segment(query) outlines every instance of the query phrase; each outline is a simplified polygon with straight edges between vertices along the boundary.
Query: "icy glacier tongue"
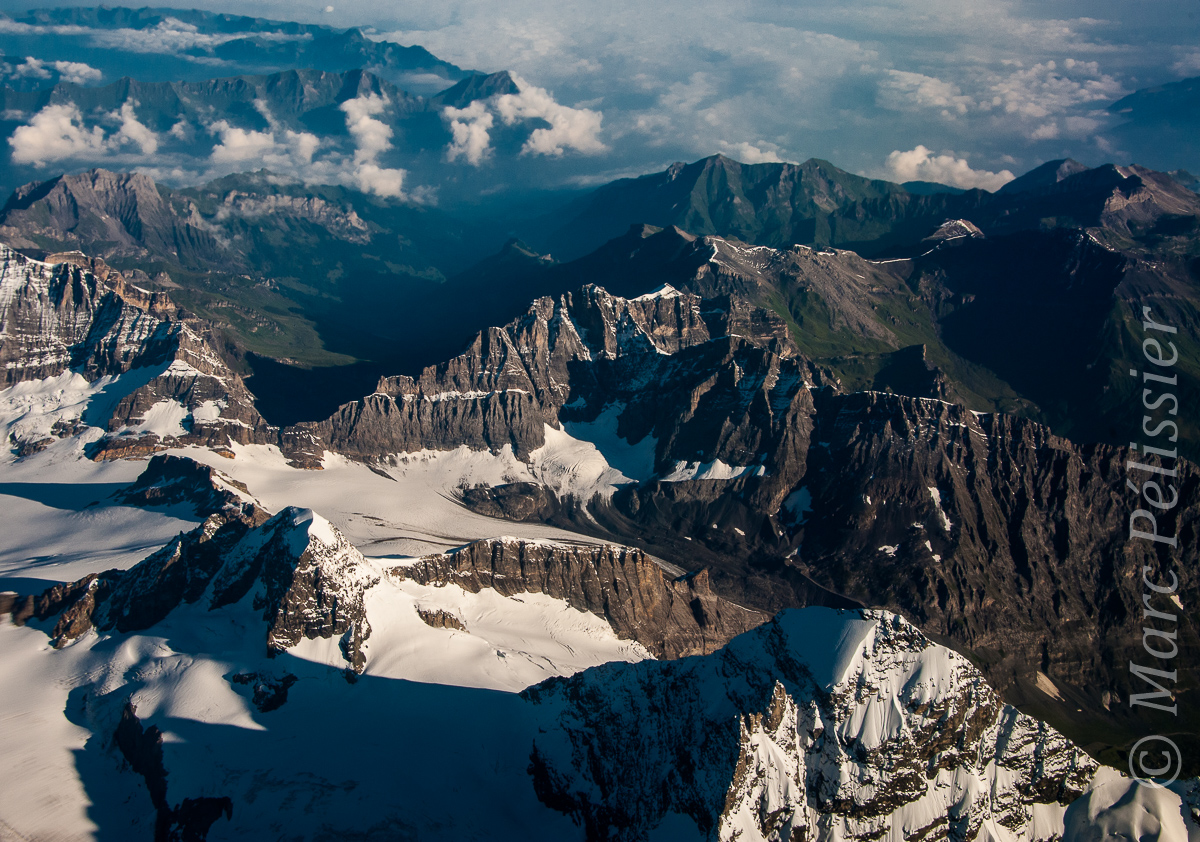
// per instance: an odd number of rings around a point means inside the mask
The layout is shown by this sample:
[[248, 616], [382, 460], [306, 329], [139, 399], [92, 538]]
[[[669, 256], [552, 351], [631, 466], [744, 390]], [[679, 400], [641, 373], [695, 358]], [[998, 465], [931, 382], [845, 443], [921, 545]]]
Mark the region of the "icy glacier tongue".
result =
[[665, 820], [677, 824], [687, 815], [698, 838], [729, 840], [854, 839], [902, 840], [928, 838], [1022, 840], [1058, 838], [1066, 806], [1085, 791], [1097, 764], [1052, 729], [1002, 703], [967, 659], [931, 642], [901, 617], [885, 612], [812, 608], [783, 612], [766, 625], [742, 635], [714, 655], [676, 661], [604, 666], [532, 688], [525, 695], [557, 724], [538, 736], [532, 766], [541, 801], [580, 820], [592, 838], [641, 839]]

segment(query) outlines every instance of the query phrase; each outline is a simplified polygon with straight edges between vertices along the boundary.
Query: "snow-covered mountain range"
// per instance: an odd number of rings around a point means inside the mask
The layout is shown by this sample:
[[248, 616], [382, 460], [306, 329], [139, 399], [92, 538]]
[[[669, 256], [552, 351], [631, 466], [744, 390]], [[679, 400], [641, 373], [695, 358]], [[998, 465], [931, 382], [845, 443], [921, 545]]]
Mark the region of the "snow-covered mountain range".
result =
[[[87, 7], [0, 12], [0, 554], [0, 842], [538, 839], [621, 842], [1200, 842], [1200, 217], [1196, 172], [1197, 59], [1181, 15], [1117, 14], [1031, 23], [1010, 7], [932, 15], [877, 3], [795, 16], [782, 7], [624, 10], [584, 32], [570, 14], [464, 7], [313, 7], [310, 20], [375, 23], [350, 29], [194, 10]], [[939, 42], [973, 59], [926, 62]]]
[[[30, 531], [6, 529], [0, 546], [4, 735], [13, 762], [0, 801], [1, 828], [21, 838], [156, 834], [161, 838], [399, 837], [812, 839], [1086, 839], [1099, 828], [1155, 827], [1160, 839], [1196, 838], [1194, 783], [1155, 793], [1100, 765], [1056, 730], [1003, 703], [978, 668], [892, 612], [812, 607], [768, 618], [781, 603], [846, 605], [881, 592], [823, 576], [836, 557], [828, 545], [850, 523], [862, 540], [837, 539], [844, 571], [874, 569], [874, 584], [915, 580], [912, 565], [944, 580], [976, 575], [970, 509], [997, 493], [957, 466], [1019, 454], [1050, 436], [1036, 425], [897, 396], [815, 390], [828, 375], [798, 352], [778, 317], [743, 300], [670, 289], [623, 299], [594, 286], [535, 302], [526, 317], [483, 333], [465, 354], [415, 378], [395, 377], [322, 423], [279, 429], [257, 415], [251, 395], [209, 340], [210, 328], [101, 263], [76, 253], [38, 262], [6, 249], [0, 284], [6, 387], [0, 394], [5, 437], [0, 486]], [[974, 618], [960, 645], [982, 647], [1009, 628], [963, 597], [910, 604], [901, 590], [881, 593], [951, 639], [960, 615]], [[770, 587], [720, 556], [735, 546], [757, 559], [797, 551]], [[1063, 458], [1101, 481], [1114, 454], [1058, 442]], [[712, 569], [684, 571], [653, 553], [684, 545]], [[848, 462], [836, 484], [820, 479], [829, 452]], [[1094, 677], [1069, 643], [1054, 656]], [[880, 556], [891, 531], [921, 529]], [[612, 541], [648, 535], [650, 553]], [[1021, 665], [983, 664], [999, 677]]]

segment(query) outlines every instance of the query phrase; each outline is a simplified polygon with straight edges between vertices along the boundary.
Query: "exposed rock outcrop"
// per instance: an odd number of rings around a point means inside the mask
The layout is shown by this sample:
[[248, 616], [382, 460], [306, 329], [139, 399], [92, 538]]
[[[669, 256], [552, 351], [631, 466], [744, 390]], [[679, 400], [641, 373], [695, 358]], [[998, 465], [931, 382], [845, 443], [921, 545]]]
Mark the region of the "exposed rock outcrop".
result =
[[212, 468], [185, 457], [160, 454], [151, 458], [146, 468], [133, 484], [113, 495], [123, 504], [148, 507], [189, 503], [196, 515], [203, 517], [218, 513], [249, 518], [258, 523], [267, 518], [245, 485]]
[[732, 298], [707, 301], [669, 289], [637, 299], [620, 299], [593, 285], [555, 299], [540, 298], [521, 320], [481, 333], [463, 356], [424, 371], [419, 378], [383, 378], [374, 394], [344, 406], [324, 423], [300, 426], [335, 451], [366, 460], [393, 454], [462, 446], [497, 451], [509, 447], [523, 460], [546, 443], [546, 427], [560, 428], [562, 421], [592, 422], [612, 404], [621, 404], [617, 433], [631, 443], [655, 437], [655, 465], [667, 474], [679, 463], [720, 461], [750, 470], [746, 457], [768, 452], [765, 470], [770, 474], [778, 448], [793, 420], [793, 401], [814, 376], [810, 366], [797, 357], [781, 318]]
[[659, 658], [675, 658], [712, 652], [737, 635], [764, 622], [767, 617], [714, 595], [705, 571], [674, 579], [640, 550], [625, 547], [572, 545], [513, 539], [498, 539], [475, 542], [443, 555], [428, 556], [390, 571], [393, 576], [429, 585], [455, 584], [474, 594], [487, 587], [507, 596], [523, 593], [542, 593], [565, 600], [580, 611], [589, 611], [607, 620], [620, 638], [637, 640]]
[[708, 657], [680, 661], [606, 665], [566, 678], [548, 680], [523, 694], [555, 722], [537, 737], [530, 768], [541, 801], [583, 823], [589, 839], [642, 840], [673, 813], [702, 837], [723, 840], [841, 839], [898, 841], [916, 839], [1049, 838], [1061, 832], [1061, 810], [1084, 791], [1097, 764], [1058, 733], [1002, 702], [967, 659], [932, 643], [901, 618], [887, 612], [788, 611]]
[[70, 435], [85, 426], [99, 426], [109, 434], [88, 446], [93, 459], [144, 457], [173, 446], [196, 445], [226, 450], [231, 442], [280, 444], [304, 467], [319, 467], [320, 449], [309, 447], [306, 433], [285, 435], [265, 422], [254, 407], [254, 399], [241, 379], [215, 352], [209, 326], [200, 322], [179, 320], [166, 294], [142, 291], [104, 263], [75, 253], [54, 256], [62, 262], [50, 263], [29, 259], [5, 246], [0, 246], [0, 353], [4, 386], [75, 372], [91, 384], [109, 377], [102, 385], [103, 398], [90, 402], [85, 418], [59, 419], [59, 430], [35, 430], [11, 443], [18, 456], [34, 454], [54, 441], [54, 436]]
[[[6, 246], [0, 246], [0, 362], [4, 367], [4, 385], [55, 375], [68, 368], [79, 370], [90, 380], [168, 361], [173, 350], [172, 331], [167, 323], [142, 309], [129, 304], [95, 274], [74, 262], [50, 264], [26, 258]], [[105, 278], [113, 277], [106, 269]]]
[[363, 606], [364, 592], [378, 580], [363, 558], [336, 529], [310, 510], [288, 508], [266, 521], [226, 512], [210, 516], [199, 528], [181, 536], [127, 571], [110, 571], [51, 588], [39, 596], [20, 600], [12, 613], [15, 623], [55, 620], [48, 632], [56, 647], [64, 646], [91, 630], [126, 632], [148, 629], [180, 606], [204, 602], [210, 610], [238, 603], [249, 597], [248, 607], [266, 622], [266, 648], [269, 654], [285, 650], [306, 639], [339, 637], [343, 656], [354, 673], [364, 670], [366, 658], [361, 645], [370, 633]]
[[418, 607], [417, 612], [422, 621], [431, 627], [449, 630], [467, 631], [466, 625], [454, 614], [441, 609], [425, 609]]

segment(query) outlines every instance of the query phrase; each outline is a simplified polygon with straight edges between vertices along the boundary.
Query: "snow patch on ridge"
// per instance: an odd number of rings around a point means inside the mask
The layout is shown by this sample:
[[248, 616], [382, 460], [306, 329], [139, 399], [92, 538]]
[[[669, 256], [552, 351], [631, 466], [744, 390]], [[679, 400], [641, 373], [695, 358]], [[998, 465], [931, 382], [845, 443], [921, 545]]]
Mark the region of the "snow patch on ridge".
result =
[[631, 299], [633, 301], [645, 301], [681, 297], [683, 294], [669, 284], [664, 284], [649, 292]]
[[811, 504], [812, 499], [811, 492], [805, 487], [801, 487], [788, 495], [783, 502], [783, 509], [789, 512], [798, 523], [802, 523], [807, 519], [806, 515], [813, 510]]
[[942, 508], [940, 491], [934, 486], [929, 486], [928, 490], [936, 508], [944, 529], [947, 533], [951, 533], [952, 523]]
[[545, 425], [545, 444], [531, 453], [530, 469], [535, 477], [555, 491], [560, 497], [569, 495], [585, 502], [597, 496], [608, 499], [619, 486], [653, 479], [657, 439], [652, 435], [647, 435], [634, 444], [618, 435], [619, 418], [625, 407], [619, 402], [605, 408], [592, 422], [563, 422], [561, 430]]
[[678, 482], [694, 480], [730, 480], [745, 476], [763, 476], [767, 473], [764, 465], [731, 466], [718, 459], [708, 462], [695, 462], [677, 461], [671, 471], [659, 479], [663, 482]]

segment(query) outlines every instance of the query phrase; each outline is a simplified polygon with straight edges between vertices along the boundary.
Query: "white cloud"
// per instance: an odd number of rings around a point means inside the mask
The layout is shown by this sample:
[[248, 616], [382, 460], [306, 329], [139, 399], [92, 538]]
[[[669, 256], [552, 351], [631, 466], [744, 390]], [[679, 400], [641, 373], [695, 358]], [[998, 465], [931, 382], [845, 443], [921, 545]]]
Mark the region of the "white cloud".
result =
[[137, 120], [134, 109], [138, 103], [127, 101], [122, 106], [118, 113], [121, 123], [120, 128], [111, 138], [112, 143], [118, 145], [129, 144], [136, 145], [141, 151], [143, 155], [152, 155], [157, 152], [159, 144], [157, 136], [152, 130]]
[[882, 177], [895, 182], [916, 181], [930, 181], [966, 189], [977, 188], [994, 191], [1013, 179], [1013, 172], [1004, 169], [998, 173], [972, 169], [966, 160], [950, 154], [936, 155], [922, 144], [909, 151], [896, 150], [889, 154], [885, 162]]
[[[219, 166], [233, 164], [241, 166], [250, 165], [256, 168], [265, 168], [288, 175], [303, 171], [313, 163], [313, 158], [320, 145], [320, 139], [312, 133], [294, 131], [286, 128], [273, 118], [265, 102], [256, 99], [254, 106], [268, 122], [268, 130], [262, 131], [242, 128], [222, 119], [209, 124], [208, 131], [219, 137], [219, 142], [212, 150], [210, 157], [212, 163]], [[186, 137], [189, 127], [181, 121], [170, 130], [173, 136]]]
[[169, 130], [169, 136], [186, 143], [191, 143], [195, 141], [195, 127], [185, 118], [181, 117]]
[[1096, 61], [1084, 62], [1068, 58], [1059, 63], [1053, 60], [1037, 63], [1030, 67], [1015, 67], [1008, 73], [998, 75], [990, 86], [992, 97], [985, 101], [985, 107], [1002, 109], [1006, 114], [1029, 119], [1040, 120], [1083, 104], [1112, 101], [1128, 93], [1114, 77], [1101, 72], [1099, 65]]
[[50, 70], [46, 68], [45, 62], [31, 56], [26, 58], [23, 63], [14, 67], [11, 75], [18, 78], [50, 79], [51, 75]]
[[506, 126], [529, 120], [542, 120], [550, 125], [534, 129], [522, 145], [521, 154], [560, 157], [569, 149], [586, 154], [598, 154], [609, 149], [599, 138], [603, 115], [598, 111], [561, 105], [544, 89], [530, 84], [517, 75], [512, 78], [519, 92], [474, 101], [464, 108], [445, 107], [441, 116], [449, 123], [452, 139], [446, 150], [447, 161], [463, 159], [475, 167], [492, 154], [491, 133], [497, 115]]
[[461, 157], [466, 159], [469, 164], [477, 166], [491, 154], [490, 141], [490, 131], [494, 123], [494, 118], [484, 101], [476, 101], [461, 109], [447, 107], [442, 111], [443, 119], [448, 120], [453, 139], [446, 152], [447, 161], [453, 162]]
[[14, 78], [27, 78], [49, 80], [52, 76], [52, 70], [58, 73], [60, 80], [81, 85], [99, 81], [102, 77], [101, 71], [82, 62], [62, 61], [44, 61], [29, 55], [22, 63], [13, 67], [10, 75]]
[[382, 168], [373, 163], [362, 163], [355, 166], [350, 175], [351, 184], [362, 192], [383, 197], [401, 198], [405, 196], [403, 189], [406, 172], [401, 169], [394, 169]]
[[781, 162], [785, 159], [780, 156], [778, 147], [774, 144], [760, 140], [753, 144], [748, 142], [730, 143], [722, 141], [718, 144], [724, 154], [740, 162], [749, 164]]
[[603, 141], [614, 148], [597, 172], [697, 157], [717, 151], [719, 139], [751, 142], [766, 137], [798, 157], [821, 156], [847, 168], [865, 169], [882, 160], [891, 149], [912, 149], [919, 141], [933, 148], [968, 149], [997, 163], [1005, 152], [1019, 152], [1014, 170], [1035, 164], [1029, 137], [1041, 127], [1053, 122], [1068, 154], [1095, 152], [1090, 140], [1082, 147], [1065, 123], [1142, 86], [1178, 75], [1200, 74], [1200, 55], [1185, 17], [1197, 0], [1156, 0], [1155, 4], [1073, 0], [1050, 4], [1019, 0], [964, 4], [959, 0], [870, 0], [846, 3], [700, 0], [654, 3], [613, 0], [600, 15], [591, 7], [567, 6], [548, 0], [511, 0], [501, 15], [486, 0], [414, 0], [395, 10], [396, 31], [372, 36], [421, 45], [462, 66], [507, 69], [553, 90], [557, 100], [576, 105], [602, 98]]
[[214, 163], [242, 162], [263, 159], [268, 155], [274, 153], [278, 146], [273, 132], [264, 132], [249, 130], [234, 126], [224, 119], [211, 124], [208, 129], [219, 136], [220, 142], [212, 149], [211, 158]]
[[[0, 17], [0, 34], [24, 36], [51, 36], [83, 38], [91, 46], [104, 49], [137, 53], [175, 55], [200, 63], [225, 63], [210, 56], [191, 55], [197, 51], [210, 53], [217, 47], [230, 41], [247, 38], [271, 42], [306, 41], [312, 39], [311, 33], [277, 32], [200, 32], [197, 27], [174, 18], [167, 17], [154, 26], [142, 29], [124, 28], [106, 29], [70, 24], [50, 25], [28, 24]], [[83, 72], [80, 84], [100, 78], [89, 75], [95, 69], [89, 68]], [[56, 68], [69, 81], [77, 81], [67, 76], [73, 71]], [[76, 65], [87, 66], [77, 62], [54, 62], [53, 65]]]
[[[201, 32], [193, 25], [168, 17], [153, 27], [142, 29], [121, 28], [85, 30], [93, 45], [103, 48], [133, 52], [157, 54], [183, 54], [197, 50], [210, 52], [216, 47], [233, 40], [248, 38], [279, 42], [310, 40], [312, 36], [308, 33], [266, 32], [235, 32], [209, 33]], [[62, 27], [42, 27], [48, 30], [57, 30]]]
[[103, 115], [102, 119], [117, 125], [116, 131], [107, 135], [102, 125], [93, 124], [89, 129], [80, 110], [74, 103], [48, 105], [33, 116], [28, 124], [17, 128], [9, 138], [14, 163], [32, 164], [43, 167], [47, 162], [71, 159], [101, 159], [119, 152], [126, 147], [136, 147], [144, 157], [157, 153], [159, 142], [156, 134], [137, 119], [135, 112], [136, 102], [128, 101], [117, 111]]
[[389, 102], [385, 97], [372, 93], [343, 102], [340, 108], [345, 113], [346, 127], [355, 141], [356, 148], [348, 178], [359, 190], [385, 197], [404, 198], [404, 193], [402, 189], [406, 172], [401, 169], [391, 169], [380, 167], [377, 161], [381, 154], [391, 150], [393, 131], [388, 125], [375, 117], [386, 112]]
[[1058, 126], [1055, 122], [1051, 121], [1038, 126], [1031, 131], [1028, 136], [1030, 140], [1041, 140], [1054, 139], [1059, 137], [1059, 130]]
[[1069, 116], [1064, 119], [1065, 135], [1072, 138], [1086, 138], [1107, 123], [1104, 119], [1088, 116]]
[[[827, 158], [842, 167], [861, 171], [879, 164], [893, 149], [971, 150], [972, 159], [1017, 171], [1038, 162], [1034, 155], [1053, 149], [1098, 164], [1096, 132], [1085, 120], [1107, 121], [1094, 112], [1128, 91], [1179, 76], [1200, 74], [1200, 51], [1186, 17], [1197, 0], [1156, 0], [1155, 4], [1073, 0], [1050, 4], [1021, 0], [966, 4], [958, 0], [895, 0], [842, 3], [700, 0], [653, 3], [614, 0], [604, 11], [545, 0], [513, 0], [501, 10], [487, 0], [416, 0], [400, 5], [367, 0], [322, 15], [323, 2], [301, 13], [314, 21], [395, 26], [396, 32], [371, 36], [421, 46], [466, 68], [506, 69], [553, 91], [555, 100], [596, 121], [553, 119], [547, 102], [535, 105], [531, 91], [522, 89], [509, 126], [530, 119], [525, 155], [575, 158], [575, 162], [543, 169], [557, 180], [615, 171], [648, 171], [672, 160], [691, 160], [718, 150], [749, 159], [720, 143], [747, 144], [767, 155]], [[144, 31], [32, 26], [0, 18], [0, 32], [72, 36], [76, 44], [172, 54], [194, 61], [219, 62], [208, 50], [243, 33], [202, 34], [175, 20]], [[471, 114], [443, 114], [448, 135], [445, 156], [466, 165], [485, 163], [505, 121], [493, 102], [485, 104], [492, 123]], [[323, 146], [307, 179], [340, 153]], [[451, 83], [435, 74], [419, 81], [425, 94]], [[268, 0], [249, 0], [244, 12], [269, 16]], [[599, 160], [579, 162], [573, 136]], [[400, 163], [381, 153], [375, 166]], [[1001, 164], [1005, 153], [1015, 153], [1017, 161]]]
[[375, 119], [375, 115], [385, 113], [389, 100], [379, 95], [372, 93], [364, 97], [359, 97], [343, 102], [340, 107], [345, 115], [347, 129], [355, 139], [359, 155], [364, 160], [374, 160], [380, 154], [391, 149], [393, 130], [381, 120]]
[[972, 98], [964, 95], [957, 86], [923, 74], [892, 69], [888, 69], [879, 84], [875, 102], [881, 107], [899, 111], [923, 109], [936, 109], [941, 111], [942, 116], [950, 118], [967, 113], [975, 104]]
[[1180, 76], [1194, 76], [1200, 73], [1200, 48], [1192, 48], [1178, 51], [1179, 58], [1172, 65], [1173, 72]]
[[55, 61], [50, 64], [59, 74], [61, 80], [80, 85], [101, 81], [103, 75], [101, 71], [82, 62], [64, 61]]
[[84, 129], [82, 116], [78, 107], [72, 103], [49, 105], [34, 115], [29, 124], [17, 127], [9, 138], [14, 163], [42, 166], [48, 162], [90, 155], [99, 156], [105, 154], [105, 136], [102, 128], [94, 125], [91, 130]]
[[15, 21], [9, 18], [0, 18], [0, 33], [26, 36], [51, 34], [67, 36], [76, 35], [85, 35], [94, 31], [89, 28], [77, 25], [57, 25], [53, 26], [33, 25]]
[[550, 124], [549, 128], [538, 128], [533, 131], [522, 147], [522, 154], [562, 156], [567, 148], [586, 154], [596, 154], [608, 149], [598, 138], [601, 128], [602, 114], [595, 110], [573, 108], [559, 104], [545, 89], [531, 85], [518, 76], [513, 76], [520, 93], [502, 95], [495, 99], [494, 107], [505, 124], [510, 126], [518, 120], [541, 119]]

